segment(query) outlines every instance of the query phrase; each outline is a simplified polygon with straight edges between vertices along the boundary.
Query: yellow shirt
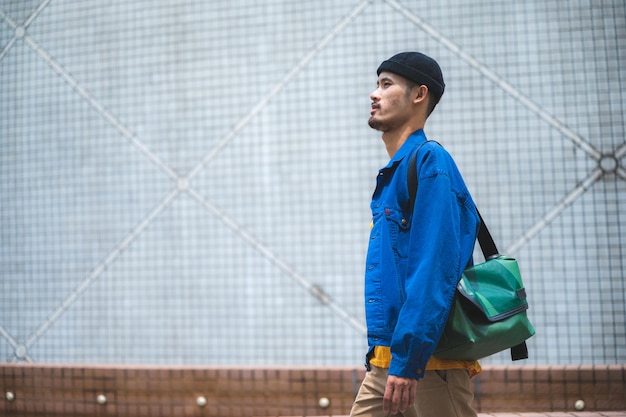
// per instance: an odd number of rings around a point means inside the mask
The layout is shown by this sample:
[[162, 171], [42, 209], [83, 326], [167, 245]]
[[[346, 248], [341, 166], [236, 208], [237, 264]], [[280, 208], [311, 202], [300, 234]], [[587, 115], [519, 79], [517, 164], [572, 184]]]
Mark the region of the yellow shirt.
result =
[[[461, 369], [467, 369], [470, 373], [470, 378], [481, 372], [482, 369], [478, 361], [450, 360], [442, 359], [432, 356], [427, 363], [426, 370], [436, 370]], [[380, 368], [389, 368], [392, 356], [389, 347], [385, 346], [375, 346], [373, 354], [370, 360], [370, 364]]]

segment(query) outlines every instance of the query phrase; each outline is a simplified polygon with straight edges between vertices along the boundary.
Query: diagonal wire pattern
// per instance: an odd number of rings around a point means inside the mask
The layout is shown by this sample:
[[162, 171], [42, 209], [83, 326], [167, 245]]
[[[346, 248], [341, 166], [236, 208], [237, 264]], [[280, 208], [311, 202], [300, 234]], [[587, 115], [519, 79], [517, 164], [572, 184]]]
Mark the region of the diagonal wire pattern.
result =
[[50, 316], [29, 336], [25, 343], [26, 348], [30, 347], [57, 321], [92, 284], [96, 280], [100, 277], [103, 273], [149, 226], [178, 195], [180, 190], [174, 189], [167, 195], [165, 199], [158, 204], [149, 215], [145, 218], [122, 241], [116, 245], [106, 258], [82, 281], [79, 284]]
[[[412, 11], [404, 6], [396, 0], [383, 0], [430, 36], [453, 53], [470, 66], [478, 71], [487, 79], [525, 107], [557, 130], [599, 164], [603, 157], [602, 153], [598, 150], [587, 140], [556, 117], [552, 115], [496, 73], [466, 52], [459, 46], [434, 28]], [[578, 185], [553, 207], [508, 248], [507, 253], [514, 254], [519, 250], [550, 223], [579, 197], [587, 191], [592, 185], [603, 177], [604, 173], [601, 168], [596, 168]], [[626, 143], [614, 151], [614, 158], [619, 160], [622, 155], [626, 154]], [[626, 180], [626, 169], [617, 165], [616, 172], [619, 177]]]
[[457, 56], [463, 61], [481, 73], [482, 75], [538, 116], [559, 131], [567, 138], [591, 157], [596, 160], [600, 159], [602, 155], [598, 150], [580, 135], [571, 129], [563, 122], [546, 111], [538, 104], [534, 102], [511, 84], [465, 51], [455, 43], [439, 32], [413, 12], [395, 0], [383, 0], [399, 12], [430, 36]]
[[367, 332], [362, 322], [358, 320], [351, 315], [325, 292], [320, 286], [313, 284], [299, 273], [290, 265], [285, 262], [278, 256], [254, 236], [231, 219], [215, 206], [191, 188], [188, 193], [200, 203], [203, 207], [226, 225], [250, 245], [265, 258], [295, 282], [305, 289], [308, 293], [333, 311], [341, 318], [361, 334], [365, 335]]
[[334, 26], [327, 35], [322, 38], [308, 53], [304, 55], [296, 65], [245, 115], [224, 137], [219, 140], [217, 145], [203, 158], [201, 162], [192, 169], [188, 175], [188, 179], [194, 178], [203, 167], [209, 162], [256, 116], [260, 113], [277, 94], [281, 92], [288, 83], [303, 69], [310, 63], [312, 59], [330, 43], [352, 21], [363, 12], [363, 11], [372, 0], [364, 0], [359, 4], [345, 17]]
[[[203, 196], [189, 184], [252, 120], [261, 113], [274, 98], [325, 48], [371, 4], [373, 0], [361, 1], [304, 55], [269, 92], [256, 103], [210, 151], [194, 167], [185, 177], [181, 176], [155, 154], [112, 112], [106, 108], [48, 52], [38, 44], [26, 30], [51, 0], [44, 0], [21, 26], [0, 9], [0, 18], [15, 31], [14, 35], [0, 51], [0, 63], [17, 41], [22, 40], [79, 96], [111, 125], [143, 155], [169, 177], [176, 185], [137, 226], [114, 247], [103, 261], [87, 276], [78, 285], [58, 307], [27, 339], [24, 345], [20, 345], [0, 323], [0, 335], [15, 349], [32, 347], [63, 315], [125, 250], [150, 226], [173, 201], [183, 193], [187, 193], [208, 213], [218, 219], [284, 274], [298, 284], [313, 297], [333, 311], [335, 315], [361, 334], [367, 333], [363, 323], [351, 315], [320, 287], [313, 284], [250, 233]], [[422, 19], [416, 14], [395, 0], [382, 0], [486, 78], [559, 132], [594, 160], [600, 161], [603, 155], [585, 139], [557, 118], [551, 115], [507, 81], [484, 65]], [[508, 248], [513, 253], [519, 250], [537, 235], [605, 174], [601, 169], [596, 168]], [[626, 143], [614, 151], [614, 157], [619, 161], [626, 153]], [[619, 162], [614, 172], [626, 181], [626, 172]], [[27, 352], [23, 352], [22, 358], [32, 361]]]
[[178, 175], [156, 155], [151, 151], [111, 112], [95, 99], [91, 93], [87, 90], [46, 51], [37, 44], [29, 34], [24, 34], [24, 42], [36, 52], [58, 75], [62, 77], [71, 88], [103, 117], [124, 137], [128, 140], [145, 156], [150, 160], [171, 178], [178, 181]]
[[[2, 49], [0, 52], [0, 62], [3, 59], [15, 43], [18, 37], [15, 32], [9, 41]], [[0, 17], [12, 30], [16, 31], [18, 26], [16, 22], [2, 10], [0, 8]]]
[[507, 254], [516, 254], [517, 252], [551, 223], [564, 211], [575, 202], [575, 200], [591, 188], [593, 184], [600, 180], [604, 174], [601, 169], [597, 168], [590, 172], [592, 173], [573, 189], [520, 237], [504, 252]]
[[[276, 95], [334, 38], [361, 12], [370, 1], [363, 1], [348, 16], [343, 19], [307, 54], [298, 62], [276, 86], [246, 115], [190, 173], [187, 178], [181, 178], [166, 164], [145, 146], [113, 113], [108, 110], [59, 63], [28, 34], [24, 31], [4, 12], [0, 15], [17, 33], [2, 51], [0, 60], [19, 38], [23, 38], [24, 42], [32, 49], [85, 101], [143, 154], [178, 184], [178, 188], [169, 193], [145, 219], [126, 236], [92, 272], [68, 296], [60, 305], [27, 339], [23, 347], [28, 349], [60, 319], [64, 313], [102, 274], [143, 232], [182, 191], [186, 191], [204, 207], [251, 245], [262, 255], [289, 277], [297, 282], [321, 303], [328, 306], [337, 315], [358, 331], [364, 334], [365, 330], [361, 323], [335, 302], [319, 286], [313, 285], [241, 227], [235, 221], [224, 214], [190, 187], [188, 181], [201, 171], [204, 165], [218, 153], [257, 115], [262, 111], [272, 98]], [[24, 23], [23, 28], [28, 26], [50, 1], [45, 0]], [[1, 334], [16, 350], [22, 347], [2, 328]], [[19, 356], [29, 361], [33, 360], [25, 353]]]
[[20, 27], [16, 22], [12, 19], [2, 10], [0, 10], [0, 18], [6, 22], [15, 32], [14, 35], [7, 44], [0, 52], [0, 62], [9, 50], [15, 43], [18, 39], [24, 37], [26, 30], [30, 25], [43, 10], [50, 2], [50, 0], [43, 0], [39, 5], [29, 16]]

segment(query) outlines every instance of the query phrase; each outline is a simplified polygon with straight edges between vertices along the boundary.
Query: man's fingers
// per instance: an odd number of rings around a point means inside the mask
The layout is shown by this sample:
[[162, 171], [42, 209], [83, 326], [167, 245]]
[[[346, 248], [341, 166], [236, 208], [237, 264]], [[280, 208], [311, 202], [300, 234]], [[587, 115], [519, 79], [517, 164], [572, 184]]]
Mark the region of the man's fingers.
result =
[[413, 380], [410, 385], [409, 388], [409, 395], [407, 408], [415, 402], [417, 389], [417, 381]]
[[402, 388], [399, 398], [398, 411], [404, 413], [408, 407], [409, 403], [410, 393], [410, 388], [407, 386]]
[[405, 412], [408, 407], [414, 402], [415, 396], [415, 385], [412, 380], [393, 376], [389, 376], [387, 382], [383, 399], [383, 411], [387, 414], [396, 414], [399, 412]]
[[386, 415], [393, 414], [400, 412], [404, 413], [415, 401], [417, 381], [415, 380], [395, 377], [390, 375], [388, 378], [383, 399], [383, 410]]

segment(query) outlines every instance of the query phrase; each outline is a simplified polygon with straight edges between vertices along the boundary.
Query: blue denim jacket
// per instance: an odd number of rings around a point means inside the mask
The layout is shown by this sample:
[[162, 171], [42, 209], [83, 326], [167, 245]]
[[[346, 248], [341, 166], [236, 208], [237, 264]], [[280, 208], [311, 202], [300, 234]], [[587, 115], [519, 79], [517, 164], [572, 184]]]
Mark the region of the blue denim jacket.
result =
[[390, 346], [392, 357], [389, 374], [398, 376], [418, 379], [423, 376], [426, 365], [436, 346], [445, 326], [457, 283], [465, 267], [473, 263], [472, 257], [479, 221], [474, 203], [452, 158], [446, 150], [435, 142], [426, 143], [419, 149], [417, 157], [418, 188], [413, 213], [410, 213], [407, 179], [407, 167], [412, 154], [416, 148], [427, 140], [423, 131], [419, 130], [410, 136], [385, 167], [380, 170], [371, 204], [373, 219], [366, 262], [365, 281], [365, 306], [370, 354], [374, 346]]

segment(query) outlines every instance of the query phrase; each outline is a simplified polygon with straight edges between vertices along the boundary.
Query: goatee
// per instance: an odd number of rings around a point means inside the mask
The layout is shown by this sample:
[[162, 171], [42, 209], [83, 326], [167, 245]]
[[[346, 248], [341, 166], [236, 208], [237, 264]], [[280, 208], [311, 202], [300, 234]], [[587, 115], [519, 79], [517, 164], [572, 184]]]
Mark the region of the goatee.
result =
[[368, 125], [373, 129], [381, 131], [384, 130], [384, 123], [374, 117], [370, 117], [368, 121]]

